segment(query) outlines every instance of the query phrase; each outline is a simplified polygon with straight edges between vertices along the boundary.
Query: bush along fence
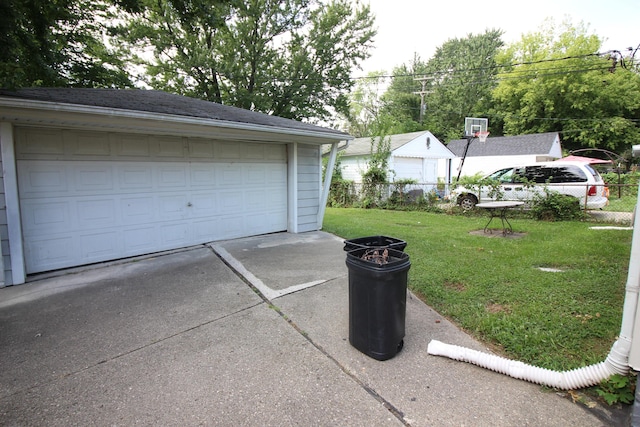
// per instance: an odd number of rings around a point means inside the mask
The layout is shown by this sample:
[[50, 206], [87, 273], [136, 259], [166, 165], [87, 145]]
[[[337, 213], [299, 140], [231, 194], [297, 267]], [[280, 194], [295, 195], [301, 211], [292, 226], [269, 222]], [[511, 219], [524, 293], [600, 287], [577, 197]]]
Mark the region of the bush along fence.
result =
[[[329, 207], [348, 207], [405, 210], [419, 210], [439, 212], [471, 214], [458, 206], [451, 196], [452, 190], [457, 186], [443, 182], [431, 183], [420, 183], [410, 180], [405, 180], [388, 183], [357, 183], [341, 179], [332, 181], [328, 203]], [[629, 226], [633, 221], [638, 189], [638, 183], [618, 183], [608, 182], [597, 187], [597, 191], [602, 191], [604, 187], [608, 188], [609, 200], [608, 205], [600, 209], [588, 209], [577, 198], [558, 194], [550, 187], [544, 187], [542, 191], [528, 192], [525, 200], [525, 207], [521, 213], [540, 220], [590, 220]], [[489, 194], [492, 199], [503, 200], [508, 198], [498, 185], [477, 184], [475, 189]], [[468, 182], [464, 182], [467, 188], [474, 187]], [[588, 189], [585, 185], [585, 196]]]

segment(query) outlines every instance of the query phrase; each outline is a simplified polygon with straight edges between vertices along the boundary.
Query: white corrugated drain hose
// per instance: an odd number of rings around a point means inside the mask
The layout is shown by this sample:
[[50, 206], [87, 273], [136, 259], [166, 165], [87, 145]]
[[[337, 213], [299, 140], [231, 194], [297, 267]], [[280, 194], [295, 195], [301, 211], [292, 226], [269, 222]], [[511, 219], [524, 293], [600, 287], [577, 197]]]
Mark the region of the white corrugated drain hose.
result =
[[433, 339], [428, 346], [428, 354], [448, 357], [455, 360], [467, 362], [519, 379], [563, 390], [576, 389], [595, 385], [615, 374], [625, 375], [629, 370], [626, 360], [628, 356], [622, 356], [621, 360], [625, 360], [621, 366], [620, 361], [612, 360], [611, 353], [605, 361], [598, 364], [563, 372], [555, 371], [530, 365], [498, 356], [454, 345], [446, 344]]
[[[615, 374], [626, 375], [630, 369], [628, 361], [631, 348], [631, 340], [638, 302], [638, 297], [640, 290], [640, 227], [634, 227], [631, 248], [631, 252], [620, 334], [604, 362], [568, 371], [560, 372], [533, 366], [494, 355], [454, 345], [446, 344], [436, 340], [430, 342], [427, 350], [430, 355], [443, 356], [456, 360], [470, 363], [519, 379], [564, 390], [583, 388], [595, 385]], [[640, 195], [635, 209], [640, 212]]]

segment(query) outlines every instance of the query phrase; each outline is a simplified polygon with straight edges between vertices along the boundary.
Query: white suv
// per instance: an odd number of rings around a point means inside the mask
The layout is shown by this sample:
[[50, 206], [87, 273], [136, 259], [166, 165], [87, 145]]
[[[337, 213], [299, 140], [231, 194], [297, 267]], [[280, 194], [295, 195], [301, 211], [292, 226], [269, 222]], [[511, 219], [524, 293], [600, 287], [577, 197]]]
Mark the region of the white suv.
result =
[[580, 162], [568, 161], [553, 161], [506, 168], [493, 172], [484, 178], [495, 181], [497, 186], [484, 186], [479, 189], [475, 188], [456, 187], [452, 193], [452, 199], [464, 209], [470, 209], [480, 202], [499, 200], [506, 200], [531, 201], [536, 194], [544, 194], [545, 189], [576, 198], [582, 207], [586, 205], [586, 209], [600, 209], [608, 204], [608, 195], [609, 191], [599, 173], [588, 164]]

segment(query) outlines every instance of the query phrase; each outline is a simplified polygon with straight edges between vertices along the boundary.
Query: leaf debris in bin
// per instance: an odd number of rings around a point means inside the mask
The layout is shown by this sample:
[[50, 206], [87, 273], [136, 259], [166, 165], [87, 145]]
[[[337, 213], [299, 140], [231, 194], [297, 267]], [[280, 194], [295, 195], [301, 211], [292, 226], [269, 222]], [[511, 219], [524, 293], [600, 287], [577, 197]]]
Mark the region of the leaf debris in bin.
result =
[[361, 257], [361, 259], [372, 262], [376, 263], [379, 265], [383, 265], [389, 263], [389, 254], [388, 249], [385, 248], [380, 254], [380, 249], [375, 249], [367, 250]]

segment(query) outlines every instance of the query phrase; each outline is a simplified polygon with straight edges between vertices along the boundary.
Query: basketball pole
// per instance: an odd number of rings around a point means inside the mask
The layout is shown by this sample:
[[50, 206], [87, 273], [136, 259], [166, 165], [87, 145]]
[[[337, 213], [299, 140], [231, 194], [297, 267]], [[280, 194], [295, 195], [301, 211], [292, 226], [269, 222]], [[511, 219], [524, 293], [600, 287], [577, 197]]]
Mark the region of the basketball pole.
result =
[[477, 135], [466, 135], [467, 143], [465, 147], [459, 168], [458, 177], [457, 175], [456, 184], [460, 183], [459, 182], [459, 181], [463, 165], [467, 155], [468, 150], [472, 140], [477, 137], [475, 136]]

